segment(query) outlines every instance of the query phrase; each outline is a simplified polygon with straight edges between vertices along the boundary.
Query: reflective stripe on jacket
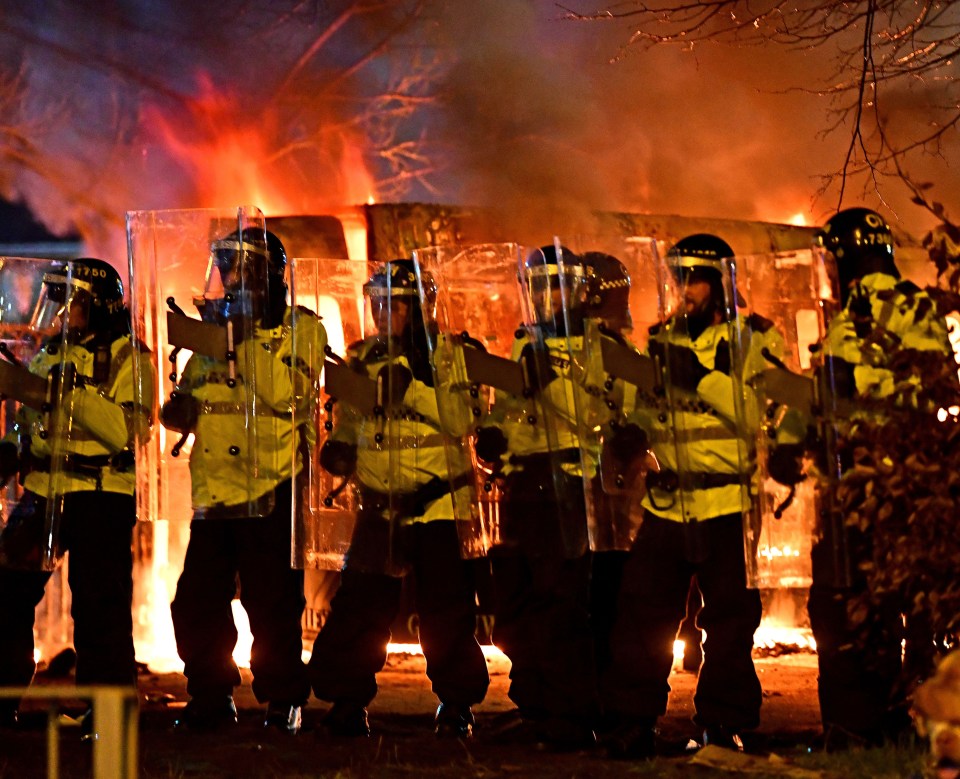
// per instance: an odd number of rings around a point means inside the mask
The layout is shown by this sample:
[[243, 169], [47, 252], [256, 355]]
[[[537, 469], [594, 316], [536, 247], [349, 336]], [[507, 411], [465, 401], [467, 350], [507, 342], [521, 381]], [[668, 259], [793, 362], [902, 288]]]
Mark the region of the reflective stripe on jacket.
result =
[[870, 329], [881, 328], [897, 337], [902, 347], [924, 351], [935, 351], [946, 355], [951, 353], [946, 324], [927, 293], [886, 274], [876, 273], [865, 276], [851, 294], [843, 311], [831, 320], [824, 341], [824, 353], [839, 358], [853, 365], [857, 394], [862, 397], [885, 398], [894, 392], [894, 374], [883, 365], [887, 357], [878, 344], [867, 344], [857, 333], [853, 308], [862, 304], [865, 297], [869, 309]]
[[[15, 441], [28, 435], [31, 470], [24, 480], [24, 488], [48, 498], [51, 490], [51, 470], [62, 475], [63, 493], [98, 490], [132, 495], [136, 486], [132, 457], [116, 457], [132, 448], [136, 425], [148, 426], [149, 420], [134, 419], [133, 345], [129, 336], [123, 336], [110, 343], [110, 365], [106, 381], [99, 385], [93, 383], [95, 351], [91, 351], [92, 337], [79, 344], [48, 344], [30, 361], [29, 370], [36, 375], [46, 377], [63, 362], [72, 363], [83, 383], [62, 398], [61, 413], [69, 414], [69, 418], [21, 406], [14, 429], [5, 439]], [[46, 427], [59, 418], [60, 436]], [[57, 449], [59, 460], [50, 460], [57, 443], [64, 447]], [[147, 397], [147, 407], [153, 404]]]
[[[450, 520], [455, 517], [452, 496], [445, 487], [451, 481], [445, 444], [467, 433], [472, 419], [471, 410], [460, 394], [445, 386], [431, 387], [415, 375], [405, 354], [388, 354], [380, 338], [372, 336], [348, 348], [347, 357], [350, 366], [375, 382], [382, 370], [392, 364], [410, 372], [411, 380], [398, 404], [384, 409], [382, 415], [366, 416], [341, 401], [336, 426], [330, 438], [357, 446], [356, 476], [361, 492], [382, 496], [382, 512], [386, 517], [392, 493], [395, 506], [407, 505], [418, 494], [430, 493], [420, 514], [401, 516], [400, 520], [405, 523]], [[443, 420], [449, 429], [444, 429], [438, 403], [438, 394], [445, 400]], [[453, 473], [453, 478], [463, 477], [462, 473]]]
[[[582, 472], [580, 458], [570, 456], [569, 452], [580, 449], [578, 412], [586, 417], [591, 416], [592, 410], [602, 403], [596, 392], [591, 393], [589, 388], [603, 382], [603, 376], [599, 375], [589, 380], [571, 357], [570, 348], [578, 355], [583, 354], [583, 336], [544, 338], [550, 366], [556, 376], [530, 398], [512, 396], [504, 391], [497, 391], [495, 407], [483, 426], [499, 426], [507, 440], [507, 450], [502, 458], [504, 475], [516, 470], [522, 470], [524, 458], [552, 453], [556, 465], [569, 475], [580, 476]], [[519, 361], [524, 347], [533, 342], [524, 332], [512, 345], [511, 359]]]
[[[319, 401], [313, 389], [320, 376], [326, 333], [320, 320], [313, 312], [298, 308], [287, 312], [281, 325], [272, 329], [257, 329], [252, 339], [243, 341], [237, 348], [237, 373], [235, 387], [228, 386], [228, 365], [200, 354], [192, 354], [185, 367], [176, 392], [191, 395], [198, 403], [198, 416], [190, 458], [193, 507], [236, 506], [263, 496], [302, 469], [301, 455], [297, 453], [295, 470], [293, 465], [294, 435], [305, 435], [308, 442], [315, 441], [316, 431], [305, 421], [312, 418], [308, 408]], [[300, 353], [294, 355], [291, 329], [294, 316], [298, 332], [308, 333], [297, 341]], [[293, 399], [298, 397], [305, 408], [297, 410], [297, 418], [305, 423], [293, 430]]]
[[[643, 506], [657, 516], [676, 521], [698, 521], [745, 511], [743, 485], [749, 485], [754, 477], [755, 454], [752, 442], [760, 423], [760, 411], [756, 396], [749, 385], [750, 380], [770, 365], [762, 355], [764, 347], [777, 358], [783, 354], [784, 338], [772, 327], [764, 331], [751, 329], [745, 325], [739, 341], [744, 344], [742, 381], [714, 369], [717, 348], [721, 341], [730, 342], [730, 324], [723, 323], [707, 327], [695, 340], [671, 327], [657, 329], [650, 338], [692, 349], [708, 373], [698, 383], [695, 394], [674, 390], [668, 394], [673, 401], [637, 393], [635, 409], [629, 417], [647, 431], [652, 449], [662, 468], [676, 472], [680, 477], [681, 490], [670, 492], [653, 485], [643, 499]], [[702, 484], [718, 485], [699, 489]], [[744, 403], [736, 402], [738, 392]]]

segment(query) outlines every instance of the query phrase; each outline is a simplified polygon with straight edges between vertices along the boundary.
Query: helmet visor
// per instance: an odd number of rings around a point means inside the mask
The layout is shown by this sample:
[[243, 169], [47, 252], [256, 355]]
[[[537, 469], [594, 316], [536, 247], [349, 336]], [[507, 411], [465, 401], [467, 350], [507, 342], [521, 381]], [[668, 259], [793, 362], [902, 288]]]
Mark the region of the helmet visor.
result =
[[240, 241], [233, 237], [213, 242], [208, 270], [208, 278], [214, 270], [219, 277], [219, 284], [226, 289], [238, 289], [245, 285], [253, 285], [259, 275], [257, 271], [266, 260], [263, 248], [247, 241]]
[[41, 296], [34, 314], [32, 324], [37, 330], [44, 331], [66, 324], [68, 332], [84, 333], [88, 327], [92, 297], [92, 286], [89, 282], [77, 278], [64, 269], [58, 269], [44, 274]]
[[563, 319], [564, 305], [572, 309], [580, 306], [583, 302], [586, 288], [586, 281], [583, 265], [565, 262], [562, 267], [553, 263], [528, 263], [525, 270], [525, 290], [530, 302], [532, 311], [541, 323], [558, 325]]

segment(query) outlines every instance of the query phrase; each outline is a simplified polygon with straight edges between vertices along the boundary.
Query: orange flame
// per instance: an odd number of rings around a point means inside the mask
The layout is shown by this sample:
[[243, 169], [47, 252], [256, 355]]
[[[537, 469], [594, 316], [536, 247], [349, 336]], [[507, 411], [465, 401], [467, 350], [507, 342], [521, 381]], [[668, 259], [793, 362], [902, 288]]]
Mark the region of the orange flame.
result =
[[[146, 108], [144, 118], [165, 148], [189, 173], [197, 200], [188, 206], [219, 207], [249, 204], [258, 206], [267, 216], [312, 213], [330, 206], [368, 202], [375, 199], [376, 184], [365, 163], [361, 143], [343, 133], [316, 143], [317, 151], [323, 159], [333, 159], [339, 169], [332, 177], [317, 161], [316, 170], [307, 170], [308, 181], [312, 176], [313, 186], [301, 186], [304, 170], [293, 170], [291, 144], [283, 135], [284, 128], [277, 106], [259, 105], [254, 113], [242, 103], [239, 95], [215, 86], [209, 76], [200, 72], [198, 96], [189, 101], [186, 115], [172, 116], [155, 107]], [[170, 207], [181, 207], [185, 204], [170, 204]]]

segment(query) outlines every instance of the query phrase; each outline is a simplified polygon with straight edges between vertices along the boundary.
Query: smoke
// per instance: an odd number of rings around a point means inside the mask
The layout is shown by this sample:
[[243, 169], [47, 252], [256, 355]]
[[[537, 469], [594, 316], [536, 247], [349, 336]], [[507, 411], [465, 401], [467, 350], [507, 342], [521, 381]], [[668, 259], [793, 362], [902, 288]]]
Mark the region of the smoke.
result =
[[[270, 213], [318, 213], [342, 204], [400, 198], [496, 206], [520, 226], [538, 225], [548, 235], [555, 224], [574, 225], [593, 210], [607, 209], [741, 219], [822, 221], [840, 201], [837, 182], [818, 196], [824, 177], [842, 168], [852, 128], [836, 122], [829, 99], [815, 93], [834, 67], [824, 50], [792, 51], [771, 44], [737, 48], [706, 44], [620, 52], [631, 31], [625, 24], [563, 21], [561, 7], [533, 0], [488, 0], [472, 3], [437, 0], [300, 2], [159, 4], [141, 0], [51, 0], [6, 12], [0, 23], [2, 85], [18, 85], [13, 99], [0, 88], [7, 128], [0, 133], [3, 195], [25, 200], [52, 230], [80, 229], [90, 251], [125, 266], [124, 215], [127, 210], [260, 204]], [[897, 183], [860, 178], [847, 184], [843, 204], [880, 207], [898, 226], [918, 236], [932, 221]], [[949, 134], [943, 147], [913, 160], [908, 171], [916, 180], [933, 182], [933, 196], [951, 208], [959, 189]], [[907, 133], [929, 96], [914, 84], [885, 92], [880, 105], [897, 133]]]
[[362, 202], [371, 194], [372, 182], [362, 163], [362, 151], [378, 142], [388, 146], [410, 112], [397, 107], [420, 85], [416, 73], [387, 99], [383, 92], [396, 85], [395, 48], [416, 16], [416, 0], [385, 4], [377, 0], [348, 0], [309, 5], [295, 0], [256, 4], [242, 2], [157, 4], [139, 0], [60, 0], [7, 11], [0, 22], [4, 83], [17, 83], [16, 133], [0, 137], [0, 151], [12, 172], [0, 181], [5, 197], [24, 200], [51, 230], [79, 229], [90, 251], [125, 267], [124, 213], [131, 210], [260, 205], [269, 213], [316, 213], [337, 204]]
[[[463, 201], [505, 205], [505, 209], [550, 219], [598, 208], [786, 222], [801, 214], [808, 223], [819, 223], [833, 212], [840, 201], [840, 183], [827, 178], [842, 169], [852, 129], [835, 114], [836, 103], [820, 92], [835, 67], [827, 49], [791, 50], [771, 44], [734, 48], [708, 43], [622, 52], [631, 31], [627, 23], [560, 21], [561, 9], [543, 3], [490, 0], [468, 6], [457, 4], [447, 20], [459, 60], [449, 72], [441, 93], [443, 109], [438, 123], [448, 144], [452, 191]], [[909, 201], [909, 191], [898, 183], [861, 176], [847, 182], [842, 204], [880, 208], [903, 229], [917, 233], [930, 225], [930, 217]], [[938, 199], [955, 202], [960, 186], [945, 146], [941, 157], [921, 156], [910, 165], [910, 174], [935, 183]], [[918, 119], [917, 89], [912, 96], [890, 89], [883, 102], [887, 117]]]

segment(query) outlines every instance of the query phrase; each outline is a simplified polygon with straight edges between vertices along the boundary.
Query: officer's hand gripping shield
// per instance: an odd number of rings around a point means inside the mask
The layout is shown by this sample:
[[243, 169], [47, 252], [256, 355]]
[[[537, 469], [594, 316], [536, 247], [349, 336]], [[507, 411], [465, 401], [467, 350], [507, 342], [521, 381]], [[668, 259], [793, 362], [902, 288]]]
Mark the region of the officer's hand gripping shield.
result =
[[523, 397], [524, 388], [521, 366], [510, 360], [510, 350], [520, 315], [515, 272], [518, 247], [512, 243], [420, 249], [414, 252], [434, 370], [437, 407], [442, 427], [453, 506], [464, 559], [483, 556], [500, 541], [499, 484], [493, 473], [502, 466], [502, 462], [483, 463], [476, 450], [478, 427], [490, 417], [494, 393], [506, 402], [506, 396]]
[[579, 436], [583, 462], [590, 548], [595, 551], [629, 550], [642, 518], [641, 500], [645, 492], [646, 474], [658, 465], [649, 450], [645, 430], [639, 426], [636, 414], [638, 397], [652, 403], [660, 383], [656, 363], [643, 353], [650, 326], [660, 321], [658, 280], [664, 276], [662, 252], [653, 239], [637, 236], [590, 240], [589, 247], [600, 250], [582, 254], [587, 271], [583, 350], [576, 358], [583, 391], [577, 394]]
[[92, 335], [88, 328], [91, 317], [91, 285], [74, 276], [72, 263], [18, 258], [0, 258], [0, 388], [5, 439], [2, 445], [2, 502], [4, 527], [0, 533], [0, 566], [19, 569], [54, 570], [63, 556], [61, 525], [64, 495], [73, 491], [95, 489], [109, 454], [77, 418], [77, 393], [92, 381], [94, 352], [87, 348]]
[[811, 582], [810, 551], [815, 536], [821, 532], [820, 505], [814, 479], [807, 478], [804, 468], [808, 429], [814, 422], [812, 412], [814, 400], [811, 372], [811, 348], [821, 341], [832, 291], [817, 255], [809, 249], [738, 257], [725, 262], [732, 319], [730, 350], [731, 376], [741, 377], [734, 382], [738, 431], [743, 444], [740, 450], [741, 470], [747, 477], [743, 483], [744, 547], [748, 587], [769, 589], [809, 587]]
[[[319, 314], [323, 323], [323, 333], [317, 327], [303, 328], [295, 319], [293, 334], [294, 351], [312, 365], [323, 365], [316, 403], [298, 403], [294, 410], [294, 428], [308, 432], [310, 442], [295, 497], [292, 566], [306, 569], [341, 570], [358, 528], [358, 515], [361, 509], [357, 471], [359, 445], [368, 442], [367, 420], [373, 417], [378, 404], [377, 385], [360, 363], [353, 360], [373, 325], [364, 318], [363, 286], [369, 275], [366, 261], [328, 258], [294, 258], [291, 262], [291, 296], [294, 309], [304, 307]], [[370, 551], [364, 564], [361, 544], [350, 562], [364, 569], [383, 571], [389, 567], [384, 551]]]
[[[136, 452], [138, 513], [142, 516], [165, 519], [266, 517], [273, 509], [273, 488], [290, 474], [290, 451], [281, 429], [290, 429], [290, 398], [278, 398], [270, 342], [275, 334], [262, 328], [265, 302], [266, 234], [264, 215], [254, 206], [233, 209], [202, 209], [128, 212], [127, 221], [133, 327], [136, 345], [135, 379], [141, 387], [155, 375], [154, 393], [141, 393], [135, 413], [159, 417], [163, 425], [159, 435], [137, 437]], [[161, 409], [154, 407], [153, 397], [160, 398]]]

